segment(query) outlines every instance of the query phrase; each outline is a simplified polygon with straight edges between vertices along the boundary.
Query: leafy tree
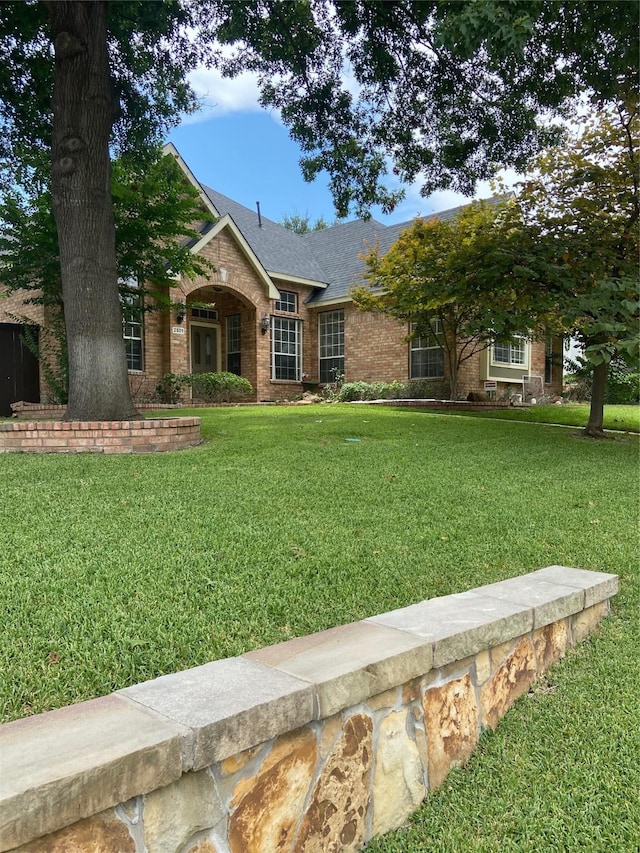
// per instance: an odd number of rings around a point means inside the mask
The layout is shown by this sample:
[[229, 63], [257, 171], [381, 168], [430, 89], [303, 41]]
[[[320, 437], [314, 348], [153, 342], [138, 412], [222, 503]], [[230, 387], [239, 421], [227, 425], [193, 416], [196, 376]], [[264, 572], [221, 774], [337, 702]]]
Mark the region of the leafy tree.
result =
[[[414, 325], [412, 336], [431, 335], [444, 351], [452, 400], [458, 398], [458, 370], [465, 361], [488, 347], [495, 340], [508, 340], [516, 334], [532, 334], [535, 328], [543, 329], [549, 302], [539, 298], [533, 312], [525, 293], [539, 288], [551, 273], [543, 255], [537, 252], [534, 236], [515, 227], [510, 203], [498, 203], [475, 203], [462, 209], [455, 218], [445, 219], [416, 220], [383, 255], [376, 245], [364, 256], [368, 286], [356, 288], [352, 293], [355, 304], [363, 310], [377, 310]], [[526, 254], [527, 268], [522, 267], [521, 260]]]
[[122, 333], [111, 187], [109, 146], [122, 154], [136, 150], [142, 159], [181, 114], [196, 107], [193, 96], [185, 81], [186, 72], [198, 62], [197, 45], [190, 37], [193, 8], [172, 0], [165, 2], [54, 2], [16, 2], [0, 3], [0, 154], [5, 189], [18, 176], [23, 187], [42, 175], [43, 164], [50, 153], [52, 207], [58, 234], [61, 292], [64, 301], [69, 363], [69, 401], [66, 417], [72, 419], [124, 419], [136, 415], [130, 395]]
[[533, 163], [532, 177], [523, 186], [517, 201], [517, 212], [524, 229], [535, 235], [538, 251], [544, 251], [555, 272], [554, 281], [545, 285], [556, 303], [556, 314], [565, 329], [577, 337], [594, 369], [590, 415], [585, 434], [596, 437], [603, 434], [603, 410], [609, 366], [613, 360], [622, 358], [632, 366], [637, 364], [640, 347], [640, 305], [638, 283], [640, 199], [638, 166], [640, 149], [640, 119], [637, 100], [630, 99], [593, 115], [575, 127], [569, 144], [550, 149]]
[[323, 230], [329, 227], [329, 223], [320, 215], [313, 223], [308, 213], [304, 215], [293, 213], [292, 215], [285, 214], [280, 224], [289, 230], [297, 234], [302, 235], [319, 230]]
[[[189, 241], [198, 235], [193, 226], [203, 215], [197, 191], [185, 181], [171, 154], [163, 157], [158, 149], [154, 161], [149, 157], [140, 163], [130, 155], [112, 163], [111, 193], [114, 213], [117, 275], [122, 297], [128, 282], [135, 281], [141, 297], [149, 296], [146, 307], [166, 308], [169, 303], [168, 291], [177, 272], [191, 277], [209, 274], [212, 264], [189, 251]], [[45, 189], [33, 199], [16, 189], [6, 194], [0, 209], [0, 220], [3, 224], [0, 239], [4, 286], [10, 291], [23, 291], [28, 302], [45, 306], [47, 327], [52, 330], [58, 344], [53, 348], [58, 364], [40, 358], [47, 382], [59, 400], [66, 401], [68, 390], [68, 366], [58, 237], [52, 209], [51, 193]]]
[[22, 171], [25, 182], [51, 148], [51, 190], [60, 248], [61, 279], [69, 349], [70, 393], [67, 417], [123, 419], [133, 415], [120, 330], [114, 223], [110, 194], [109, 145], [117, 154], [155, 144], [181, 114], [195, 108], [195, 98], [186, 81], [188, 72], [203, 61], [233, 75], [249, 68], [260, 73], [263, 105], [276, 107], [305, 153], [302, 172], [310, 180], [326, 168], [340, 217], [352, 207], [363, 214], [376, 201], [391, 209], [399, 195], [383, 186], [388, 160], [400, 182], [422, 178], [424, 193], [446, 186], [470, 193], [476, 180], [492, 173], [496, 164], [519, 166], [549, 139], [549, 124], [536, 120], [545, 109], [557, 115], [583, 93], [602, 101], [635, 90], [638, 64], [638, 2], [528, 0], [468, 2], [380, 0], [202, 0], [198, 3], [175, 0], [124, 0], [117, 2], [7, 0], [0, 5], [0, 163]]
[[225, 72], [233, 75], [248, 68], [260, 73], [263, 105], [280, 109], [283, 120], [303, 149], [302, 171], [308, 180], [327, 170], [339, 216], [346, 216], [352, 206], [361, 215], [375, 202], [391, 210], [400, 195], [384, 183], [388, 164], [399, 182], [421, 181], [424, 195], [446, 187], [471, 195], [477, 180], [491, 176], [499, 165], [522, 168], [533, 152], [547, 146], [561, 127], [553, 127], [549, 119], [562, 116], [577, 100], [609, 101], [636, 91], [639, 60], [637, 30], [639, 7], [637, 0], [481, 0], [421, 0], [316, 0], [282, 3], [272, 0], [239, 3], [227, 0], [214, 5], [213, 28], [219, 41], [237, 47], [230, 56], [218, 55]]

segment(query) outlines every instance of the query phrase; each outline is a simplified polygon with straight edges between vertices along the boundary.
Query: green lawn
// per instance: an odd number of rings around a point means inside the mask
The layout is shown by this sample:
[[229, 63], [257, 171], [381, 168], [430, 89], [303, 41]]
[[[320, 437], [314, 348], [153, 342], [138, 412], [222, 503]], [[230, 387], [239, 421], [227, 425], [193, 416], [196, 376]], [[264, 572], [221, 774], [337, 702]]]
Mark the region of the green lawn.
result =
[[4, 721], [106, 693], [138, 681], [443, 594], [447, 594], [556, 563], [619, 573], [622, 589], [602, 630], [551, 671], [548, 680], [516, 704], [495, 733], [484, 735], [474, 759], [423, 806], [407, 829], [370, 844], [371, 853], [422, 853], [428, 851], [631, 851], [640, 820], [638, 759], [640, 672], [638, 555], [638, 438], [624, 434], [609, 442], [581, 441], [568, 429], [372, 407], [330, 406], [200, 409], [206, 442], [197, 448], [168, 455], [133, 456], [0, 455], [0, 606], [4, 621], [0, 658], [0, 707]]
[[[587, 425], [589, 414], [589, 406], [578, 404], [564, 404], [560, 406], [552, 405], [540, 405], [524, 408], [517, 407], [506, 409], [466, 412], [470, 416], [506, 420], [565, 425], [583, 427]], [[605, 430], [640, 432], [640, 405], [606, 405], [604, 409], [604, 426]]]

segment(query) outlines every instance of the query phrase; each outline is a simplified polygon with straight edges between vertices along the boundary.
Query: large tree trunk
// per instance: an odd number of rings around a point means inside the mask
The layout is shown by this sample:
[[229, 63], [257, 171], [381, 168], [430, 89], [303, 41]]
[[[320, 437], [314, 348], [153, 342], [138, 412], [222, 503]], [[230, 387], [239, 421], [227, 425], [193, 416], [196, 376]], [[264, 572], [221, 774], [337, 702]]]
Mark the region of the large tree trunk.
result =
[[600, 438], [604, 436], [603, 419], [604, 400], [609, 369], [609, 365], [606, 361], [594, 366], [590, 410], [588, 423], [585, 429], [585, 434], [591, 437]]
[[130, 396], [116, 268], [115, 233], [110, 186], [109, 142], [112, 124], [116, 113], [110, 81], [106, 29], [106, 1], [90, 2], [48, 2], [55, 53], [55, 77], [53, 102], [52, 179], [53, 206], [59, 239], [62, 285], [69, 360], [69, 399], [66, 420], [122, 420], [138, 416]]

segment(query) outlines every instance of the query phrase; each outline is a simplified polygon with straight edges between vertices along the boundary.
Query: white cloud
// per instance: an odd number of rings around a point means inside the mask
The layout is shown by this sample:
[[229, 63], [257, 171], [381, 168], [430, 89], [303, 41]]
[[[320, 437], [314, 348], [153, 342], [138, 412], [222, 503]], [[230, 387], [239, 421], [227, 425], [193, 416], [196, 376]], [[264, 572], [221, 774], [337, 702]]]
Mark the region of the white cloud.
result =
[[185, 124], [205, 121], [215, 116], [226, 115], [235, 112], [254, 112], [263, 109], [258, 102], [259, 90], [256, 73], [246, 72], [235, 78], [225, 78], [215, 69], [198, 68], [189, 75], [189, 81], [196, 94], [203, 104], [199, 111], [185, 119]]

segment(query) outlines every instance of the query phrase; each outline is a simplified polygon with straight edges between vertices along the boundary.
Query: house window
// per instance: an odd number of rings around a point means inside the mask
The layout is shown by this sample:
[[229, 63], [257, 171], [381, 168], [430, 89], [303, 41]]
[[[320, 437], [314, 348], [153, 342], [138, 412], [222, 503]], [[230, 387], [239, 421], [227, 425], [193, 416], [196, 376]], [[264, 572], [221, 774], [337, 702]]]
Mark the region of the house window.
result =
[[[440, 320], [434, 320], [431, 324], [431, 330], [410, 340], [410, 379], [442, 378], [444, 374], [444, 352], [438, 341], [437, 336], [442, 334], [442, 325]], [[412, 330], [416, 329], [414, 324]]]
[[200, 319], [214, 321], [218, 321], [218, 311], [210, 309], [196, 307], [192, 307], [191, 312], [192, 318], [196, 319]]
[[241, 375], [241, 319], [240, 314], [229, 315], [226, 319], [226, 339], [227, 361], [227, 371], [237, 375]]
[[280, 299], [275, 301], [275, 310], [292, 313], [297, 313], [297, 293], [286, 291], [280, 291]]
[[301, 324], [299, 320], [277, 317], [272, 317], [271, 332], [272, 380], [286, 380], [301, 381], [301, 355], [302, 351], [301, 340]]
[[319, 376], [320, 382], [327, 383], [336, 381], [336, 377], [344, 374], [344, 311], [342, 309], [319, 313]]
[[123, 312], [123, 336], [125, 344], [128, 371], [140, 371], [144, 370], [143, 347], [143, 307], [142, 294], [134, 288], [123, 293], [121, 297]]
[[512, 366], [525, 366], [527, 363], [527, 344], [525, 339], [521, 337], [515, 337], [510, 343], [494, 343], [492, 349], [492, 359], [494, 363]]

